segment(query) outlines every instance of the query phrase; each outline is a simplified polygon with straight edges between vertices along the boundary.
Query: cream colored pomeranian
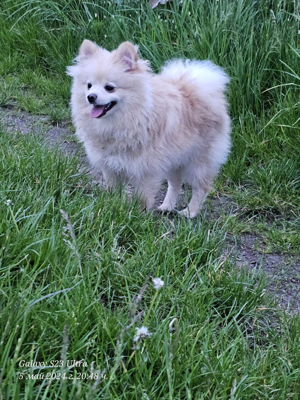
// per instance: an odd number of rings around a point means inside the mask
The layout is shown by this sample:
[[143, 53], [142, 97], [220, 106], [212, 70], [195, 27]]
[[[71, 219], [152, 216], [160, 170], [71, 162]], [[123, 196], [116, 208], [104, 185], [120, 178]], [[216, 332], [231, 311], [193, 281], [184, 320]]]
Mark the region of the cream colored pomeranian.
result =
[[84, 40], [79, 50], [75, 65], [68, 67], [67, 72], [73, 79], [71, 102], [73, 120], [79, 139], [83, 142], [91, 164], [102, 172], [108, 185], [113, 186], [119, 183], [131, 184], [140, 196], [144, 206], [149, 209], [154, 206], [156, 195], [163, 181], [168, 179], [168, 190], [159, 210], [168, 211], [174, 209], [178, 195], [184, 182], [188, 182], [192, 188], [192, 196], [188, 207], [180, 212], [185, 216], [193, 218], [197, 215], [221, 166], [227, 159], [230, 148], [230, 119], [228, 115], [225, 91], [229, 79], [223, 70], [209, 61], [174, 60], [167, 63], [160, 74], [152, 74], [149, 62], [139, 58], [136, 46], [129, 42], [124, 42], [115, 50], [110, 52], [88, 40]]

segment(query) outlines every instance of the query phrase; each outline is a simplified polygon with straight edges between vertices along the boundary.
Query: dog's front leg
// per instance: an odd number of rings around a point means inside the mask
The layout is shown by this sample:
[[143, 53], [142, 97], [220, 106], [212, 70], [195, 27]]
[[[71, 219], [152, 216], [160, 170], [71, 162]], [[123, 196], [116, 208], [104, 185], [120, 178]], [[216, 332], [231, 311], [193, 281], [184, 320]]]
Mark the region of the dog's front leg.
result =
[[107, 169], [102, 169], [103, 178], [105, 182], [107, 189], [109, 193], [117, 186], [120, 185], [120, 180], [117, 174], [114, 172]]
[[142, 209], [146, 209], [149, 210], [153, 208], [154, 208], [155, 201], [155, 197], [160, 187], [161, 182], [155, 178], [151, 177], [146, 177], [148, 178], [143, 178], [142, 180], [137, 187], [136, 191], [140, 197], [141, 201], [141, 205]]

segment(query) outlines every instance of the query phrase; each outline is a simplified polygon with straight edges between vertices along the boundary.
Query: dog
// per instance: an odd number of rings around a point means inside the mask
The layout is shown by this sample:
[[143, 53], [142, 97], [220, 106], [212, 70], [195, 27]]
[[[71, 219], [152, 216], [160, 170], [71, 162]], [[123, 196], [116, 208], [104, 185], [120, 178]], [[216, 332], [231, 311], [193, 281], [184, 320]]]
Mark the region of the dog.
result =
[[170, 211], [174, 209], [178, 195], [184, 182], [190, 183], [192, 190], [192, 196], [188, 207], [179, 212], [184, 216], [192, 218], [197, 215], [210, 190], [222, 164], [226, 162], [230, 149], [230, 121], [225, 93], [229, 78], [222, 69], [209, 61], [185, 60], [180, 59], [167, 62], [160, 74], [153, 74], [148, 61], [141, 59], [138, 54], [138, 48], [130, 42], [124, 42], [116, 49], [111, 52], [85, 39], [81, 45], [74, 65], [67, 67], [67, 74], [73, 78], [71, 97], [72, 118], [79, 140], [83, 142], [90, 162], [96, 169], [100, 170], [109, 187], [121, 184], [131, 184], [141, 199], [142, 205], [149, 210], [154, 207], [156, 195], [163, 181], [168, 180], [168, 189], [163, 203], [157, 208], [161, 211]]

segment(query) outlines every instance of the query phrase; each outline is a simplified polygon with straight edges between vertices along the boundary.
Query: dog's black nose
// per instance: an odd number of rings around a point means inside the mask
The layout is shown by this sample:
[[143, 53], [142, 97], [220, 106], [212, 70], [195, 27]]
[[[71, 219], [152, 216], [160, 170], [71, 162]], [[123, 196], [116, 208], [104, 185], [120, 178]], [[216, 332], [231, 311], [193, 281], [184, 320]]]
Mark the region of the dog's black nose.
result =
[[91, 95], [90, 93], [87, 97], [88, 100], [90, 104], [94, 104], [97, 98], [97, 95], [93, 93]]

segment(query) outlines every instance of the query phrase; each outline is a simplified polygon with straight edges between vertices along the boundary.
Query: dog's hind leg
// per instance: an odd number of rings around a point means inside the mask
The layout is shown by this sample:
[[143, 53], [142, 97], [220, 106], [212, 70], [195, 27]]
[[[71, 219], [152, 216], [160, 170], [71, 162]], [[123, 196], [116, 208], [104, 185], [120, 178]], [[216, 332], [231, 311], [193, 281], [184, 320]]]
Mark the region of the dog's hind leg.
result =
[[217, 175], [218, 170], [212, 166], [202, 165], [202, 167], [198, 165], [198, 168], [194, 170], [190, 170], [190, 173], [188, 181], [192, 187], [192, 197], [188, 207], [181, 211], [180, 210], [180, 214], [188, 218], [192, 218], [196, 217], [212, 187], [214, 177]]
[[196, 190], [193, 188], [191, 201], [190, 202], [186, 208], [179, 212], [182, 215], [188, 218], [192, 218], [196, 217], [209, 192], [209, 190], [205, 190], [201, 188], [197, 188]]

